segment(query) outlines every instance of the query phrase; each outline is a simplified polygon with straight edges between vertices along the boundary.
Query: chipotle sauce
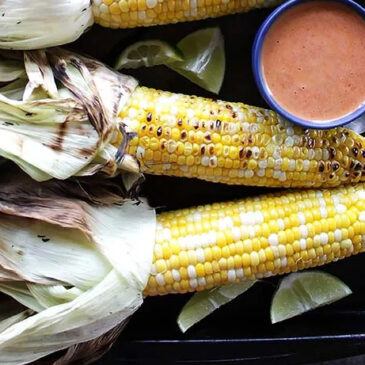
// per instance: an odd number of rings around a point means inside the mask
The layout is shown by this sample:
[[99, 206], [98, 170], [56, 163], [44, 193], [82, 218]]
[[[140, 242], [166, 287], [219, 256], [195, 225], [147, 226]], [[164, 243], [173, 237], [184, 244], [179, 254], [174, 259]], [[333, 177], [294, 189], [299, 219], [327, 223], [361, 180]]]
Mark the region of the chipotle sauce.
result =
[[261, 56], [262, 73], [267, 86], [278, 104], [291, 114], [302, 119], [321, 122], [338, 119], [352, 113], [365, 103], [365, 20], [352, 8], [339, 2], [326, 0], [304, 2], [285, 11], [273, 24], [266, 35], [263, 45]]

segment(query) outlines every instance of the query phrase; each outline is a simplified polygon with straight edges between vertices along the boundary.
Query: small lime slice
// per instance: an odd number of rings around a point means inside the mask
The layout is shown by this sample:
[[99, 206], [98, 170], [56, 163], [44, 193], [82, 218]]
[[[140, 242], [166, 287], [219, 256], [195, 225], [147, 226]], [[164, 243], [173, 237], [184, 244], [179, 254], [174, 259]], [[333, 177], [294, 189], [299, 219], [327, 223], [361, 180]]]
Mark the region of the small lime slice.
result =
[[165, 42], [160, 40], [147, 40], [134, 43], [125, 49], [118, 58], [114, 68], [116, 69], [129, 68], [150, 67], [158, 65], [167, 64], [178, 61], [183, 61], [182, 53], [176, 48]]
[[207, 28], [190, 34], [180, 41], [177, 46], [182, 52], [184, 56], [184, 61], [169, 64], [168, 66], [194, 83], [207, 90], [217, 94], [220, 90], [224, 78], [226, 61], [225, 60], [224, 41], [223, 36], [219, 28]]
[[307, 272], [294, 273], [287, 276], [281, 281], [278, 289], [273, 298], [271, 306], [271, 322], [274, 323], [280, 322], [321, 306], [329, 304], [348, 296], [352, 293], [350, 288], [336, 277], [327, 273], [318, 271], [305, 271]]
[[248, 290], [256, 281], [244, 281], [237, 284], [231, 284], [210, 290], [195, 293], [189, 301], [185, 305], [179, 315], [177, 322], [182, 332], [186, 332], [191, 327], [220, 307], [234, 299], [241, 294]]

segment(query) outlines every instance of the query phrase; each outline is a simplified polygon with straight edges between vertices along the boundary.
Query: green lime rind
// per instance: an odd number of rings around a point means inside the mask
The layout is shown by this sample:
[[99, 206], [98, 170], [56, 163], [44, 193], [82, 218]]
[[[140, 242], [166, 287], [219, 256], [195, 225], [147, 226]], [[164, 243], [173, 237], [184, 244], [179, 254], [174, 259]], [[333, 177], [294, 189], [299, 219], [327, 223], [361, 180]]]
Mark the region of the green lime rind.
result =
[[272, 301], [270, 314], [272, 324], [277, 323], [299, 315], [319, 307], [330, 304], [343, 298], [351, 294], [351, 290], [346, 284], [336, 277], [327, 273], [319, 271], [307, 271], [299, 273], [294, 273], [287, 276], [282, 279]]
[[178, 48], [173, 46], [166, 42], [159, 40], [148, 40], [137, 42], [129, 46], [121, 53], [116, 62], [114, 68], [118, 70], [125, 68], [131, 68], [150, 67], [160, 65], [167, 65], [170, 63], [184, 60], [182, 52]]
[[224, 79], [226, 63], [224, 45], [224, 38], [219, 28], [206, 28], [208, 29], [199, 30], [188, 35], [179, 42], [176, 47], [160, 40], [149, 40], [137, 42], [131, 45], [124, 50], [118, 58], [114, 67], [115, 69], [149, 67], [160, 65], [164, 65], [178, 73], [199, 86], [213, 93], [218, 94], [221, 88]]
[[167, 66], [199, 86], [211, 92], [218, 94], [221, 88], [224, 79], [226, 63], [224, 45], [224, 38], [219, 28], [207, 28], [190, 34], [181, 40], [177, 45], [184, 55], [184, 60], [167, 65]]
[[177, 321], [179, 327], [183, 333], [185, 332], [194, 325], [223, 305], [231, 301], [251, 288], [256, 281], [244, 281], [237, 284], [230, 284], [210, 290], [195, 293], [189, 301], [185, 305], [179, 315]]

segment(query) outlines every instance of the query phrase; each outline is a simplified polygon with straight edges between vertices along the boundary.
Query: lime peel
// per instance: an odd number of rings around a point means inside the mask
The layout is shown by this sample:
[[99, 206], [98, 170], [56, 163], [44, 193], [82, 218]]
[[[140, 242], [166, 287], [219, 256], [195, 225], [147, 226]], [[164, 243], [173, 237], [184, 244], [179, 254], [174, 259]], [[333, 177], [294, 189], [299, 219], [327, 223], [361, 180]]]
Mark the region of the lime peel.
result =
[[324, 305], [330, 304], [343, 298], [353, 293], [350, 288], [338, 278], [330, 274], [319, 271], [307, 271], [299, 273], [293, 273], [283, 278], [276, 293], [273, 298], [271, 306], [271, 322], [274, 324], [299, 315]]
[[226, 62], [225, 58], [224, 43], [224, 38], [219, 28], [206, 28], [208, 29], [199, 30], [190, 34], [181, 40], [175, 47], [161, 40], [149, 40], [137, 42], [131, 45], [124, 50], [118, 58], [114, 68], [119, 70], [123, 68], [129, 68], [150, 67], [160, 65], [164, 65], [178, 73], [199, 86], [211, 92], [218, 94], [221, 88], [224, 79]]
[[118, 58], [115, 64], [114, 68], [118, 70], [125, 68], [129, 68], [150, 67], [160, 65], [166, 65], [172, 62], [183, 61], [183, 54], [178, 48], [171, 45], [166, 42], [159, 40], [148, 40], [144, 41], [141, 41], [134, 43], [125, 49]]
[[231, 301], [245, 292], [254, 285], [255, 281], [244, 281], [240, 283], [224, 285], [222, 287], [195, 293], [189, 301], [185, 305], [179, 315], [177, 322], [181, 331], [184, 332], [223, 305]]
[[225, 58], [224, 43], [224, 38], [219, 28], [206, 28], [208, 29], [199, 30], [190, 34], [181, 40], [177, 45], [184, 55], [184, 61], [171, 64], [167, 66], [199, 86], [207, 90], [217, 94], [220, 90], [224, 79], [226, 62]]

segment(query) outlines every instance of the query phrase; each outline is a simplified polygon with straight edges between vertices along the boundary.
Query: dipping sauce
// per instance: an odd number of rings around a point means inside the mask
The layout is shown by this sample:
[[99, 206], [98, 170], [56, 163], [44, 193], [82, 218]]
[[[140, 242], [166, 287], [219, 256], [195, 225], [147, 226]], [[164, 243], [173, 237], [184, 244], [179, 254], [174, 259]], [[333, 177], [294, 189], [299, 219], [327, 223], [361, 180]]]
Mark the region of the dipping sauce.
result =
[[350, 114], [365, 104], [365, 22], [361, 15], [347, 5], [334, 1], [325, 0], [305, 2], [294, 6], [283, 13], [271, 26], [264, 40], [261, 56], [261, 64], [263, 77], [273, 97], [280, 106], [291, 114], [305, 120], [321, 122], [335, 120]]

